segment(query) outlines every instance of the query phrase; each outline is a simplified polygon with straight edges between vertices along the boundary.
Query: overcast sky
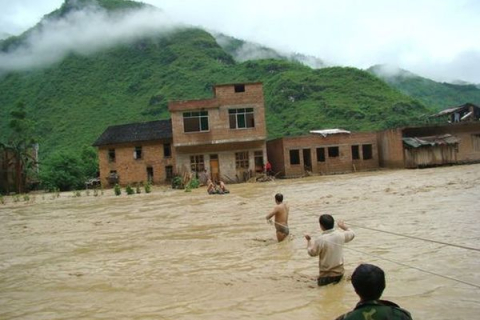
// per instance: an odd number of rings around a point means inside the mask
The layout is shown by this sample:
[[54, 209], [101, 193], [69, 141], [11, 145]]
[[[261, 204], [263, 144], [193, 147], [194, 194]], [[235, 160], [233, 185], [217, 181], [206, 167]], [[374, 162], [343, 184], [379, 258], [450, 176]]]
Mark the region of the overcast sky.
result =
[[[480, 84], [480, 0], [298, 0], [294, 1], [266, 0], [143, 0], [162, 9], [168, 17], [163, 17], [162, 22], [156, 17], [140, 15], [126, 20], [129, 28], [135, 27], [147, 32], [154, 28], [168, 28], [166, 21], [177, 21], [219, 31], [237, 38], [256, 42], [279, 50], [316, 56], [330, 65], [352, 66], [364, 69], [376, 64], [388, 64], [403, 68], [420, 75], [440, 81], [463, 80]], [[17, 35], [36, 24], [45, 15], [61, 6], [63, 0], [0, 0], [0, 35], [5, 34]], [[78, 32], [82, 46], [95, 41], [85, 35], [101, 37], [98, 26], [93, 26], [93, 20], [104, 26], [103, 33], [112, 28], [106, 28], [107, 24], [116, 23], [115, 28], [121, 29], [118, 21], [100, 21], [100, 16], [87, 16], [91, 23], [77, 26], [75, 30], [96, 29], [98, 33]], [[64, 46], [67, 38], [71, 41], [78, 35], [67, 26], [68, 33], [47, 41], [45, 35], [40, 35], [41, 43], [47, 42], [49, 50], [56, 46], [55, 41], [63, 41], [58, 47]], [[16, 57], [0, 56], [4, 66], [24, 64], [34, 58], [20, 52]], [[39, 57], [47, 56], [53, 59], [46, 46], [38, 43], [43, 50]], [[121, 35], [111, 31], [111, 41], [117, 41]]]

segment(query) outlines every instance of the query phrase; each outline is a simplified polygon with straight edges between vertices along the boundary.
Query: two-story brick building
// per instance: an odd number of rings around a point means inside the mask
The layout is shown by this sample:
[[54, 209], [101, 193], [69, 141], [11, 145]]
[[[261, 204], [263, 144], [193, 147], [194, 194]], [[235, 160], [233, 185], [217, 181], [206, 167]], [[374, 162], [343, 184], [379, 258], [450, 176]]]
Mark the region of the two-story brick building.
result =
[[207, 170], [214, 180], [220, 179], [225, 181], [236, 182], [244, 181], [258, 172], [262, 172], [264, 160], [266, 156], [266, 132], [265, 115], [262, 83], [250, 83], [246, 84], [236, 84], [218, 85], [214, 87], [214, 99], [171, 102], [168, 107], [171, 114], [173, 137], [173, 144], [176, 154], [176, 172], [181, 173], [187, 171], [201, 172]]
[[175, 174], [207, 172], [214, 179], [229, 182], [241, 182], [263, 170], [263, 165], [266, 158], [266, 128], [262, 83], [216, 85], [213, 89], [214, 97], [209, 99], [171, 102], [168, 106], [172, 119], [114, 126], [107, 128], [94, 144], [99, 150], [100, 177], [102, 185], [110, 185], [117, 182], [123, 185], [149, 181], [160, 183], [170, 180]]

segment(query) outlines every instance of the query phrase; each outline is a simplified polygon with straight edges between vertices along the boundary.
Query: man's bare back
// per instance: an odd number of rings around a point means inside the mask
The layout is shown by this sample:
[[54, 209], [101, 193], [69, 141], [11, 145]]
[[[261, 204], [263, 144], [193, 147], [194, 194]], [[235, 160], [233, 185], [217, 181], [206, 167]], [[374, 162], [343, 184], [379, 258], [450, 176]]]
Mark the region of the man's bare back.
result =
[[280, 242], [284, 240], [289, 234], [288, 222], [289, 208], [288, 204], [283, 202], [283, 194], [276, 194], [275, 197], [276, 205], [272, 211], [266, 217], [267, 221], [271, 222], [270, 218], [274, 217], [274, 223], [276, 231], [277, 240]]

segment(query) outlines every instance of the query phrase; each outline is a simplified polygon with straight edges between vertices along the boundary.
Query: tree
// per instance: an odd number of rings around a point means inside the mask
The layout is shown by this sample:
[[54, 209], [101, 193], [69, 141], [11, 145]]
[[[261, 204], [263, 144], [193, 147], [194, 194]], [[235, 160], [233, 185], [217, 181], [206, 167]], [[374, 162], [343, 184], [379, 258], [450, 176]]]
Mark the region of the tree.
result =
[[40, 178], [44, 188], [51, 191], [56, 189], [63, 191], [75, 190], [84, 188], [85, 178], [85, 171], [82, 160], [79, 156], [67, 151], [60, 151], [53, 154], [42, 163], [42, 169], [40, 173]]
[[12, 165], [14, 168], [14, 177], [15, 189], [17, 193], [23, 193], [28, 179], [28, 173], [33, 171], [37, 164], [35, 140], [33, 136], [34, 122], [27, 118], [27, 114], [25, 110], [25, 105], [23, 102], [19, 102], [14, 110], [10, 114], [12, 118], [9, 123], [9, 127], [12, 132], [7, 142], [0, 142], [0, 150], [3, 150], [4, 160], [4, 165], [7, 171]]

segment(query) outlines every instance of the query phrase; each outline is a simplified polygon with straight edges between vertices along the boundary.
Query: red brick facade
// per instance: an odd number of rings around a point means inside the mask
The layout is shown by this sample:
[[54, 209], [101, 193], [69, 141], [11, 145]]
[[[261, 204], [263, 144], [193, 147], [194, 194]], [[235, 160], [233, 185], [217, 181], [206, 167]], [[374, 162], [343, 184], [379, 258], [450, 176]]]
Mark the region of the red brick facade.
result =
[[[175, 159], [174, 158], [174, 150], [170, 147], [171, 151], [171, 155], [167, 157], [164, 156], [165, 151], [164, 147], [171, 146], [171, 141], [148, 141], [146, 142], [121, 144], [119, 145], [103, 146], [99, 147], [98, 153], [99, 157], [100, 179], [103, 186], [107, 186], [111, 185], [109, 178], [111, 173], [116, 173], [119, 178], [118, 183], [121, 185], [140, 183], [145, 183], [149, 180], [156, 184], [165, 182], [170, 169], [173, 171]], [[134, 155], [137, 147], [141, 147], [141, 157], [135, 157]]]
[[176, 172], [179, 173], [195, 171], [200, 172], [204, 170], [215, 179], [219, 179], [230, 182], [244, 181], [262, 170], [263, 164], [266, 157], [266, 133], [265, 114], [262, 83], [250, 83], [248, 84], [234, 84], [214, 86], [214, 99], [172, 102], [168, 105], [171, 114], [173, 138], [173, 145], [176, 151]]
[[272, 171], [279, 176], [290, 177], [302, 176], [308, 173], [306, 172], [317, 174], [329, 174], [350, 172], [377, 169], [379, 166], [377, 144], [377, 138], [375, 133], [341, 133], [324, 136], [317, 134], [312, 134], [304, 136], [279, 138], [267, 142], [268, 158], [272, 165]]

